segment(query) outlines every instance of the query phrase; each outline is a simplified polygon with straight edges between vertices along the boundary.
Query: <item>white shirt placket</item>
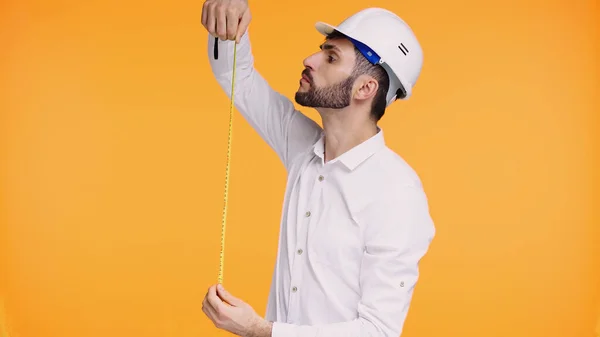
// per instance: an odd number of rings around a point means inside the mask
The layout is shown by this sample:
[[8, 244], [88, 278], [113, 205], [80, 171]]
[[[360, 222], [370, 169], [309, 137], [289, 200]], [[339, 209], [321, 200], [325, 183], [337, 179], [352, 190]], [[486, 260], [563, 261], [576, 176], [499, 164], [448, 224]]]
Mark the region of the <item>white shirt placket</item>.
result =
[[291, 277], [288, 313], [288, 322], [291, 323], [299, 322], [298, 309], [301, 293], [301, 289], [303, 274], [306, 270], [306, 257], [307, 249], [306, 249], [308, 234], [311, 227], [316, 226], [321, 203], [322, 191], [322, 183], [325, 177], [321, 174], [322, 168], [322, 159], [317, 157], [308, 165], [301, 180], [299, 200], [298, 218], [296, 232], [295, 254], [292, 262], [292, 273]]

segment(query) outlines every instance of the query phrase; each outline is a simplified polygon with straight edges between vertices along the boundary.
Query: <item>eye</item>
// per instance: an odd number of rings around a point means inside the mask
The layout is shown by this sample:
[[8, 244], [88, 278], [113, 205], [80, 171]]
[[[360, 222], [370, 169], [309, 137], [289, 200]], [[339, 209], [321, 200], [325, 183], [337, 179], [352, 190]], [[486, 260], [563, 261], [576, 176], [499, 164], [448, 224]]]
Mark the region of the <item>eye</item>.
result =
[[331, 55], [328, 55], [328, 62], [331, 63], [335, 61], [335, 57]]

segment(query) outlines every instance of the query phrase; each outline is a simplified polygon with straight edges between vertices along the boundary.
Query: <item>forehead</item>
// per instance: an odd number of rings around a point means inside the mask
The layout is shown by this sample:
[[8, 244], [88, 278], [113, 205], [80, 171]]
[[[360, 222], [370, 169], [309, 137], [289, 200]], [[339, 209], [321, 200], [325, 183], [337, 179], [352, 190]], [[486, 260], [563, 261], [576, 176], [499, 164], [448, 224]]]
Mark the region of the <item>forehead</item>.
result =
[[341, 56], [354, 56], [354, 46], [352, 42], [348, 39], [343, 37], [336, 37], [334, 38], [328, 38], [321, 44], [320, 48], [325, 51], [330, 51], [338, 53]]

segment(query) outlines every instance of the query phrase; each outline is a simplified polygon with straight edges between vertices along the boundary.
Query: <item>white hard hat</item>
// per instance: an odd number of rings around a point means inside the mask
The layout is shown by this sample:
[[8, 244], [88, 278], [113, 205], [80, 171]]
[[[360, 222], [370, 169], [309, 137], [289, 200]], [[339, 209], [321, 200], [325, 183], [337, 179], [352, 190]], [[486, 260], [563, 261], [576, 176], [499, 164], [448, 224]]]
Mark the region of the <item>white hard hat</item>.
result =
[[397, 99], [407, 99], [411, 96], [413, 88], [420, 74], [423, 62], [423, 53], [420, 45], [412, 30], [405, 21], [389, 10], [378, 8], [367, 8], [352, 15], [336, 26], [321, 22], [316, 23], [316, 28], [321, 34], [326, 35], [336, 31], [348, 37], [366, 58], [373, 64], [380, 64], [388, 73], [390, 80], [390, 84], [386, 98], [388, 106]]

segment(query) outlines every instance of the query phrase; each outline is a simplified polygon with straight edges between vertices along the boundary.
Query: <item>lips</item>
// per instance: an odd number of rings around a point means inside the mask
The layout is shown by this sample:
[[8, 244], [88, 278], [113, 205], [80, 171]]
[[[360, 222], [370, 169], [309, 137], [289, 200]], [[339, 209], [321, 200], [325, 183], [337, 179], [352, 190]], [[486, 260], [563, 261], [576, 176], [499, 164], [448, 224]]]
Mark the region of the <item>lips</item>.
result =
[[311, 83], [312, 80], [309, 73], [307, 69], [305, 69], [302, 73], [302, 79], [309, 83]]

